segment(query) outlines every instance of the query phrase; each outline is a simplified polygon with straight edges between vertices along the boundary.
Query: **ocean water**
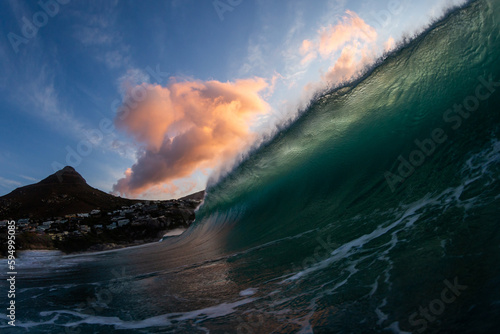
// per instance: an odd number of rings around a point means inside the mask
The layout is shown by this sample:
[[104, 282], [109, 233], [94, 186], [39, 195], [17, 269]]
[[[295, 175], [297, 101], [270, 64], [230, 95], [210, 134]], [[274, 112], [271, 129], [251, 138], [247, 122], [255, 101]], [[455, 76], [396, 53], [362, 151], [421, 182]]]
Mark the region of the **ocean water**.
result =
[[[400, 49], [386, 57], [355, 83], [319, 95], [296, 121], [255, 152], [209, 190], [194, 225], [180, 236], [167, 238], [160, 243], [88, 255], [65, 256], [51, 252], [26, 252], [18, 264], [15, 329], [7, 324], [5, 306], [0, 313], [1, 333], [406, 333], [499, 333], [500, 319], [500, 0], [479, 0], [455, 10]], [[5, 275], [1, 277], [1, 291], [6, 291]]]

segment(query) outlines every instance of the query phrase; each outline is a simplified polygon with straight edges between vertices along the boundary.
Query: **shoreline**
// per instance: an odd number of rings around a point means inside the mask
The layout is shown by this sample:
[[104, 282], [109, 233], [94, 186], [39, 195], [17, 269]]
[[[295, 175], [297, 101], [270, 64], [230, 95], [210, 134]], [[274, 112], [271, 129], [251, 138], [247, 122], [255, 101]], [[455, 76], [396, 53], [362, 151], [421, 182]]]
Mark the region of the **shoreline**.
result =
[[73, 257], [87, 255], [92, 255], [105, 253], [115, 251], [117, 251], [141, 247], [158, 243], [161, 241], [146, 241], [148, 242], [138, 243], [129, 244], [122, 246], [124, 247], [116, 247], [107, 249], [99, 250], [89, 250], [67, 253], [63, 252], [59, 250], [55, 250], [61, 252], [63, 257], [67, 258], [69, 257]]
[[[117, 250], [128, 248], [131, 248], [135, 246], [141, 246], [158, 242], [160, 241], [157, 241], [148, 240], [143, 242], [122, 244], [113, 244], [115, 246], [105, 247], [111, 244], [97, 244], [94, 246], [101, 246], [106, 248], [100, 249], [89, 249], [80, 251], [70, 252], [66, 252], [62, 250], [57, 248], [36, 247], [32, 248], [18, 249], [16, 251], [17, 254], [24, 252], [37, 251], [60, 252], [64, 256], [68, 256], [88, 254]], [[0, 259], [7, 259], [7, 257], [3, 255], [0, 255]]]
[[[49, 248], [45, 247], [40, 247], [17, 249], [16, 252], [17, 253], [29, 251], [51, 251], [60, 252], [64, 257], [71, 256], [91, 254], [96, 253], [100, 253], [143, 246], [150, 244], [153, 244], [161, 242], [166, 238], [174, 237], [182, 235], [187, 229], [177, 228], [163, 231], [163, 235], [160, 239], [154, 238], [149, 238], [126, 243], [112, 243], [114, 242], [91, 245], [88, 249], [79, 251], [70, 252], [66, 252], [61, 249], [53, 247]], [[0, 254], [0, 259], [7, 259], [7, 257]]]

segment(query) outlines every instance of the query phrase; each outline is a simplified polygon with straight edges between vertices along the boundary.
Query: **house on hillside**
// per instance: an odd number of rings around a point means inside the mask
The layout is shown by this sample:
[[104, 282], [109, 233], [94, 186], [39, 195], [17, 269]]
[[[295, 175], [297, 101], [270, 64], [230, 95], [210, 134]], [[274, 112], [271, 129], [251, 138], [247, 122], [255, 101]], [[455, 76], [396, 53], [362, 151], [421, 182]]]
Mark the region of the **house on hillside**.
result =
[[38, 226], [36, 229], [37, 232], [45, 232], [48, 228], [49, 227], [45, 226], [41, 225], [43, 226]]
[[17, 223], [17, 226], [20, 227], [24, 227], [28, 225], [29, 223], [29, 218], [24, 218], [26, 219], [19, 219]]
[[130, 223], [130, 220], [128, 219], [121, 219], [120, 221], [119, 219], [117, 223], [119, 227], [121, 227]]

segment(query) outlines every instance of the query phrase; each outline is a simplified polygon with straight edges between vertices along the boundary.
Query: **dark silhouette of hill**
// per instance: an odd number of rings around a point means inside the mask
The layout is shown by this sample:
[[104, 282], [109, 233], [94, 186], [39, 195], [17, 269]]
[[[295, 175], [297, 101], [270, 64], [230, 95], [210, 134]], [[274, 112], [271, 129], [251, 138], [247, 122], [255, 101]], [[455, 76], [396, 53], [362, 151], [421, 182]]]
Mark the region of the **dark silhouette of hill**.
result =
[[202, 200], [204, 199], [205, 191], [203, 190], [198, 192], [197, 192], [184, 197], [177, 199], [180, 200]]
[[111, 195], [88, 185], [85, 179], [72, 167], [66, 166], [61, 170], [49, 176], [38, 183], [21, 187], [4, 196], [0, 197], [0, 218], [5, 219], [38, 218], [60, 217], [69, 214], [89, 212], [94, 209], [109, 210], [113, 210], [122, 206], [129, 205], [139, 202], [139, 200], [131, 200]]

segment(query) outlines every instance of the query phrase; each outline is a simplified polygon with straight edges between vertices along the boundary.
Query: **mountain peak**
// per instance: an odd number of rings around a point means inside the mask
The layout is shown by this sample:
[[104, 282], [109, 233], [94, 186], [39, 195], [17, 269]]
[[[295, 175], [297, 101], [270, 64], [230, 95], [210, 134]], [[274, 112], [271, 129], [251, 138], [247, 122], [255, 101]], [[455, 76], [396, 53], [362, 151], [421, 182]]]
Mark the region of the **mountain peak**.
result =
[[[128, 206], [141, 201], [117, 197], [94, 188], [87, 184], [86, 180], [71, 166], [67, 166], [37, 183], [21, 187], [14, 190], [10, 193], [0, 197], [0, 215], [1, 219], [18, 219], [23, 218], [44, 219], [52, 217], [62, 217], [67, 214], [84, 213], [98, 208], [102, 210], [109, 211], [115, 210], [124, 206]], [[186, 199], [202, 199], [203, 191], [186, 197]]]
[[138, 201], [119, 198], [103, 192], [88, 185], [85, 179], [71, 166], [67, 166], [37, 183], [21, 187], [4, 196], [0, 197], [0, 216], [12, 219], [16, 219], [29, 217], [39, 219], [53, 217], [61, 217], [67, 214], [73, 214], [81, 212], [89, 212], [94, 209], [113, 210], [123, 206], [130, 205]]
[[50, 184], [54, 183], [75, 184], [87, 184], [86, 180], [71, 166], [65, 166], [64, 168], [51, 175], [39, 182], [39, 184]]

